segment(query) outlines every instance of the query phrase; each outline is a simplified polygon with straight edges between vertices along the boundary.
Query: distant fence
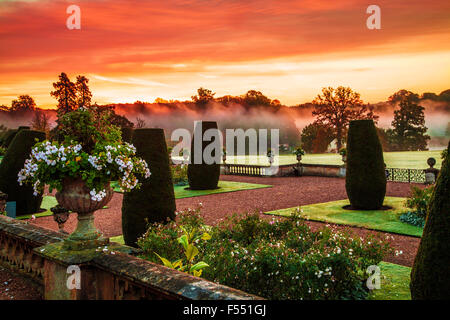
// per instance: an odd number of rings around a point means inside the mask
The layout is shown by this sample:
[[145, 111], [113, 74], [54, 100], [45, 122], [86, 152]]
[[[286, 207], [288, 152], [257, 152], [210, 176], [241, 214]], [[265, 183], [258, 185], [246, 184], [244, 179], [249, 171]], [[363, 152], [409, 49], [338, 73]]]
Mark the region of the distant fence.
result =
[[[314, 176], [337, 177], [345, 177], [345, 167], [337, 165], [305, 164], [296, 164], [282, 165], [277, 167], [275, 166], [250, 165], [242, 164], [222, 164], [222, 174], [229, 175], [254, 176]], [[426, 179], [424, 169], [392, 168], [386, 168], [387, 180], [394, 182], [419, 183], [425, 183]]]
[[389, 181], [397, 182], [418, 183], [425, 183], [426, 179], [425, 178], [425, 170], [423, 169], [417, 169], [397, 168], [388, 168], [386, 169], [388, 174], [387, 179]]

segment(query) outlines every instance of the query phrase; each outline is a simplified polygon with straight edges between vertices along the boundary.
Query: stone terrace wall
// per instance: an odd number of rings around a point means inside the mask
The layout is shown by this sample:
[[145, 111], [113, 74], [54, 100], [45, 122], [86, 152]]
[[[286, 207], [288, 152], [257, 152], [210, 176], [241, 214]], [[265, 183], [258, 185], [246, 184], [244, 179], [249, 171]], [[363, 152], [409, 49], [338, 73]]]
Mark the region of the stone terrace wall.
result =
[[101, 250], [88, 261], [80, 263], [82, 290], [68, 290], [64, 281], [60, 281], [55, 285], [55, 277], [64, 280], [71, 275], [66, 273], [69, 262], [64, 262], [45, 252], [44, 246], [48, 244], [58, 244], [64, 239], [65, 235], [21, 221], [9, 218], [5, 216], [0, 216], [0, 262], [11, 269], [33, 279], [41, 285], [46, 299], [98, 299], [113, 300], [136, 299], [218, 300], [257, 300], [261, 298], [238, 290], [201, 279], [139, 258], [132, 255], [139, 253], [136, 249], [112, 243], [106, 253]]

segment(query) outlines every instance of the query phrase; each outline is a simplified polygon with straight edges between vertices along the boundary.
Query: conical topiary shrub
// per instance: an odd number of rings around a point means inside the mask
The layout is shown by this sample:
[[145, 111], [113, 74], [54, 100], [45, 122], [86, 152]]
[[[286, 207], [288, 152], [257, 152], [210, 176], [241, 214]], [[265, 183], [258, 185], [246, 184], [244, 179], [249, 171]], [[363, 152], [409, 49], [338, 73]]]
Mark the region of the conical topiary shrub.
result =
[[[450, 158], [448, 153], [442, 164], [441, 170], [436, 182], [435, 187], [428, 206], [426, 221], [423, 233], [414, 263], [411, 274], [410, 290], [412, 299], [417, 300], [446, 300], [450, 299]], [[447, 150], [450, 150], [450, 144]]]
[[386, 191], [386, 180], [384, 164], [382, 147], [377, 134], [375, 126], [372, 120], [356, 120], [350, 122], [347, 141], [347, 150], [346, 189], [352, 208], [366, 210], [376, 210], [382, 207]]
[[142, 184], [141, 188], [124, 194], [122, 209], [122, 227], [125, 244], [132, 246], [136, 246], [137, 239], [145, 233], [147, 229], [147, 220], [149, 223], [158, 222], [164, 222], [175, 217], [176, 206], [170, 166], [169, 165], [167, 147], [163, 129], [146, 128], [134, 130], [132, 143], [136, 148], [136, 155], [144, 159], [149, 166], [151, 174], [150, 178], [143, 180], [139, 179]]
[[34, 196], [33, 186], [20, 186], [17, 181], [19, 172], [24, 166], [25, 160], [29, 158], [32, 147], [36, 144], [36, 140], [41, 141], [45, 140], [45, 132], [29, 130], [24, 129], [19, 131], [12, 141], [0, 165], [0, 190], [8, 194], [8, 201], [16, 201], [16, 214], [19, 215], [33, 214], [39, 211], [42, 200], [42, 195]]
[[130, 127], [121, 127], [121, 133], [122, 141], [125, 142], [131, 143], [132, 139], [132, 137], [134, 129]]
[[6, 148], [8, 148], [18, 131], [18, 129], [9, 129], [4, 135], [2, 141], [2, 146]]
[[[195, 149], [195, 136], [201, 133], [201, 138], [208, 129], [218, 129], [217, 122], [209, 121], [197, 121], [196, 125], [191, 143], [190, 162], [188, 166], [188, 180], [190, 189], [195, 190], [208, 190], [217, 188], [220, 175], [220, 162], [210, 164], [206, 164], [203, 160], [203, 156], [199, 160], [200, 164], [196, 164]], [[209, 141], [204, 141], [202, 139], [201, 148], [201, 153], [197, 152], [199, 156], [203, 155], [204, 148], [213, 142]], [[201, 123], [201, 132], [198, 128]], [[216, 156], [213, 150], [212, 157]]]

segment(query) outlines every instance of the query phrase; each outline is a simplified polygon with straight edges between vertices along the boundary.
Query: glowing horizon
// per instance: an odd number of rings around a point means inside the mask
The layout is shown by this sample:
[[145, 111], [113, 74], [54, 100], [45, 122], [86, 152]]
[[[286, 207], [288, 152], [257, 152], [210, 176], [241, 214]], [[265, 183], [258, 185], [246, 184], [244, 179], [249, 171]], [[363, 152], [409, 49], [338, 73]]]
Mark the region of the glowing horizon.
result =
[[[4, 49], [0, 53], [0, 104], [10, 105], [12, 100], [23, 94], [32, 95], [38, 107], [55, 108], [56, 100], [49, 95], [53, 84], [61, 72], [66, 72], [73, 81], [78, 73], [89, 77], [94, 103], [131, 103], [139, 100], [153, 103], [155, 98], [189, 100], [199, 87], [206, 87], [216, 92], [216, 96], [243, 94], [252, 89], [261, 91], [270, 98], [279, 100], [287, 106], [311, 101], [325, 86], [349, 86], [359, 93], [364, 101], [374, 103], [385, 100], [398, 89], [407, 89], [418, 93], [433, 92], [437, 93], [450, 88], [450, 21], [447, 13], [450, 9], [449, 1], [429, 1], [426, 5], [421, 1], [378, 1], [381, 11], [381, 30], [367, 30], [366, 25], [368, 3], [361, 0], [346, 0], [335, 3], [324, 1], [301, 1], [287, 0], [280, 3], [274, 0], [226, 1], [176, 0], [153, 2], [137, 0], [86, 1], [38, 0], [34, 1], [0, 1], [0, 43]], [[66, 7], [76, 3], [81, 9], [81, 30], [67, 30], [66, 25]]]

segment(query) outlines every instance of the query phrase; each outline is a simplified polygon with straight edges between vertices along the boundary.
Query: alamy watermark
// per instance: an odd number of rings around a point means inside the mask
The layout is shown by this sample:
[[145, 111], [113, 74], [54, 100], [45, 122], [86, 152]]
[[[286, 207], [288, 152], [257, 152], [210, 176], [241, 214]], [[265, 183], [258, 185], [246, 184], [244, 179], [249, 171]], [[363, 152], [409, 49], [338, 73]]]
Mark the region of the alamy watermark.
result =
[[71, 5], [67, 7], [66, 12], [66, 13], [71, 15], [66, 19], [66, 25], [69, 30], [80, 29], [81, 29], [81, 10], [79, 6], [75, 5]]
[[[194, 141], [192, 141], [191, 133], [187, 129], [181, 128], [174, 130], [171, 135], [171, 141], [179, 141], [177, 145], [173, 148], [171, 155], [175, 164], [189, 163], [198, 164], [220, 164], [222, 157], [222, 149], [226, 150], [227, 156], [243, 155], [247, 155], [267, 156], [269, 151], [271, 151], [271, 156], [276, 157], [279, 153], [279, 129], [258, 129], [250, 128], [244, 131], [243, 129], [225, 129], [225, 149], [224, 146], [224, 138], [222, 132], [218, 129], [212, 128], [203, 132], [201, 120], [194, 122]], [[193, 143], [194, 154], [189, 154]], [[181, 153], [183, 156], [183, 160], [177, 158]], [[209, 142], [203, 149], [203, 142]], [[267, 144], [270, 139], [270, 146]]]
[[67, 267], [66, 273], [69, 274], [69, 275], [67, 279], [66, 285], [69, 290], [71, 290], [75, 289], [80, 290], [81, 288], [81, 271], [79, 266], [75, 265], [71, 265]]
[[367, 7], [366, 12], [368, 14], [372, 14], [367, 18], [366, 22], [366, 25], [369, 30], [380, 29], [381, 29], [381, 10], [379, 6], [377, 5], [371, 5]]
[[379, 266], [375, 265], [372, 265], [367, 268], [366, 273], [370, 275], [369, 276], [366, 282], [366, 285], [369, 290], [380, 289], [381, 289], [381, 270]]

